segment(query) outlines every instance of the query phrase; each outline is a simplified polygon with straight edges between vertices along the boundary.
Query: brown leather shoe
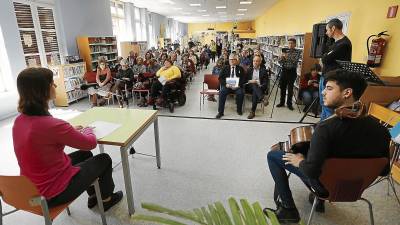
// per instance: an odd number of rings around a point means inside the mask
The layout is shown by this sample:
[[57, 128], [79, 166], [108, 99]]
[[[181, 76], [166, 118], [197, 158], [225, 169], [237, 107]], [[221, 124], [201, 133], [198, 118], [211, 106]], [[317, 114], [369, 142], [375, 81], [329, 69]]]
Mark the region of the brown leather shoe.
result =
[[255, 116], [255, 112], [251, 111], [250, 112], [247, 118], [249, 119], [253, 119]]

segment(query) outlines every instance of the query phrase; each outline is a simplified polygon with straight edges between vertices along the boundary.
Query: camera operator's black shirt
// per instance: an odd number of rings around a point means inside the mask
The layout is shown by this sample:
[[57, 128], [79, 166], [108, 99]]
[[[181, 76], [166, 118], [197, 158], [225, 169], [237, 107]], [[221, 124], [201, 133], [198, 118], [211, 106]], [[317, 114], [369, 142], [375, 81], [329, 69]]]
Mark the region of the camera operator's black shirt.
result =
[[322, 74], [324, 77], [327, 72], [337, 69], [339, 66], [336, 60], [347, 61], [351, 61], [352, 51], [352, 46], [351, 41], [346, 37], [348, 36], [344, 36], [343, 38], [335, 42], [329, 48], [328, 52], [323, 55], [322, 58], [323, 67]]
[[[318, 124], [312, 137], [306, 159], [301, 162], [299, 168], [307, 177], [315, 179], [319, 178], [323, 164], [327, 158], [372, 158], [387, 157], [389, 160], [389, 151], [390, 135], [388, 129], [381, 125], [374, 119], [368, 116], [363, 118], [351, 119], [347, 118], [341, 119], [337, 117], [330, 118], [323, 121]], [[382, 173], [384, 174], [388, 172], [388, 166]]]

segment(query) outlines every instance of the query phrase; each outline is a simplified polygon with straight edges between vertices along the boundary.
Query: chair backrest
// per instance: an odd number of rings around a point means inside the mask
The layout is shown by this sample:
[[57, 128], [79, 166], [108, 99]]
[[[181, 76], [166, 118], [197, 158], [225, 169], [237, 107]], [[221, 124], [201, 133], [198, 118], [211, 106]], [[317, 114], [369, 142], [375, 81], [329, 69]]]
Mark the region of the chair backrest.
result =
[[356, 159], [332, 158], [326, 160], [323, 166], [321, 175], [319, 179], [325, 188], [328, 190], [329, 194], [328, 200], [332, 202], [351, 202], [359, 200], [363, 192], [380, 174], [384, 169], [388, 162], [388, 158], [376, 158]]
[[97, 72], [96, 71], [92, 72], [94, 71], [88, 71], [90, 72], [86, 72], [84, 75], [84, 80], [88, 83], [96, 83], [96, 76]]
[[205, 74], [204, 76], [204, 80], [203, 83], [207, 84], [209, 90], [210, 89], [219, 89], [220, 84], [219, 82], [218, 75], [209, 74]]
[[29, 211], [34, 211], [41, 210], [41, 205], [35, 206], [31, 206], [30, 201], [31, 199], [37, 197], [41, 197], [37, 189], [34, 185], [29, 179], [24, 176], [0, 176], [0, 195], [5, 202], [10, 205], [18, 209]]

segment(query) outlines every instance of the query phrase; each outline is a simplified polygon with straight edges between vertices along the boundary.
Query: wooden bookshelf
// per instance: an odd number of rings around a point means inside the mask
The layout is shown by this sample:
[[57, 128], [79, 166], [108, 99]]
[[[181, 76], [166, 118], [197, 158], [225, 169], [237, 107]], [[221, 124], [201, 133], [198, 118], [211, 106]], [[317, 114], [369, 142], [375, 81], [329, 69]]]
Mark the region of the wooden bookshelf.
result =
[[[381, 105], [376, 103], [371, 103], [369, 107], [368, 114], [378, 119], [381, 123], [385, 123], [386, 124], [390, 127], [392, 127], [397, 124], [400, 120], [400, 113], [396, 112]], [[394, 164], [391, 172], [394, 179], [394, 180], [400, 184], [400, 159], [398, 158], [397, 158]]]
[[296, 38], [296, 49], [300, 50], [302, 51], [302, 55], [298, 63], [297, 72], [298, 76], [295, 83], [295, 91], [298, 91], [301, 78], [307, 73], [310, 72], [311, 67], [318, 62], [318, 60], [310, 57], [310, 53], [312, 40], [312, 33], [305, 33], [303, 34], [284, 35], [268, 36], [258, 37], [258, 43], [260, 44], [261, 50], [265, 57], [266, 63], [266, 67], [271, 69], [274, 76], [277, 76], [277, 74], [280, 70], [282, 66], [278, 63], [282, 50], [282, 48], [288, 47], [288, 39], [292, 38]]
[[86, 71], [86, 67], [85, 63], [78, 63], [74, 64], [68, 64], [48, 67], [53, 71], [54, 75], [54, 81], [57, 86], [56, 91], [56, 98], [53, 103], [57, 106], [62, 106], [66, 107], [73, 102], [83, 98], [87, 97], [87, 92], [80, 89], [80, 85], [83, 84], [83, 78]]
[[79, 53], [81, 57], [85, 62], [87, 71], [95, 71], [97, 67], [99, 58], [104, 58], [106, 59], [110, 67], [116, 62], [118, 54], [116, 37], [94, 37], [82, 36], [77, 38], [77, 42]]

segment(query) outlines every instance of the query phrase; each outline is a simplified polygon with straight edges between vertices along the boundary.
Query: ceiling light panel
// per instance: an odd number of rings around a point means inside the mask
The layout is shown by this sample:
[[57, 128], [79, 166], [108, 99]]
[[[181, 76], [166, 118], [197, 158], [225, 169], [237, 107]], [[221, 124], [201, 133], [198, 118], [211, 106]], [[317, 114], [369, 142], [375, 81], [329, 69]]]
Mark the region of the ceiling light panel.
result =
[[195, 7], [199, 7], [202, 5], [197, 3], [196, 3], [193, 3], [189, 4], [190, 6]]
[[216, 9], [226, 9], [226, 6], [216, 6]]
[[243, 5], [248, 5], [253, 3], [250, 1], [240, 1], [240, 4]]
[[208, 10], [201, 9], [196, 11], [200, 12], [206, 12]]
[[240, 8], [236, 10], [241, 11], [243, 12], [248, 10], [244, 8]]

